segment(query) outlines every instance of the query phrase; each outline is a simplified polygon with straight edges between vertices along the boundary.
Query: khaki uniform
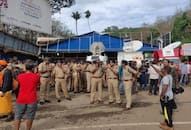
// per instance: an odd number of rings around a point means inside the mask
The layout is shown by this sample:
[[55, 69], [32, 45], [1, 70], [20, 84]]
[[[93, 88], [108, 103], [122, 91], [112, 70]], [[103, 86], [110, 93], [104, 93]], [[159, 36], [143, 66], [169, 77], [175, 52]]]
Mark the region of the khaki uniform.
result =
[[51, 69], [49, 65], [50, 64], [47, 64], [43, 62], [40, 64], [39, 63], [38, 69], [41, 75], [40, 80], [40, 101], [43, 101], [48, 100], [49, 96], [49, 87], [50, 87], [49, 85], [50, 81]]
[[69, 91], [73, 90], [72, 89], [72, 82], [71, 84], [72, 80], [71, 77], [72, 79], [71, 74], [71, 68], [68, 63], [67, 65], [66, 65], [63, 65], [64, 69], [66, 73], [65, 72], [66, 86]]
[[92, 64], [88, 64], [88, 65], [86, 69], [86, 74], [87, 88], [87, 92], [90, 92], [91, 88], [91, 81], [92, 73], [90, 72], [92, 67]]
[[131, 108], [132, 100], [132, 91], [133, 77], [132, 73], [136, 74], [137, 72], [135, 70], [128, 66], [125, 66], [123, 69], [123, 81], [125, 93], [126, 98], [127, 102], [126, 104], [126, 108]]
[[26, 72], [26, 68], [25, 64], [18, 64], [19, 68], [22, 70], [24, 71], [22, 72]]
[[80, 65], [78, 64], [74, 64], [72, 68], [73, 72], [72, 74], [72, 78], [74, 90], [74, 92], [78, 92], [82, 90], [81, 88], [80, 81], [80, 72], [79, 74], [80, 69]]
[[66, 80], [63, 68], [58, 66], [56, 66], [53, 71], [53, 75], [55, 76], [55, 90], [56, 98], [59, 99], [60, 99], [59, 90], [60, 92], [60, 86], [63, 92], [65, 97], [68, 98], [69, 98], [69, 96], [66, 84]]
[[[92, 66], [91, 72], [94, 72], [94, 73], [92, 74], [91, 83], [91, 93], [90, 102], [94, 102], [95, 100], [96, 93], [96, 89], [98, 89], [98, 101], [103, 101], [103, 92], [102, 88], [103, 84], [103, 78], [102, 80], [103, 74], [104, 74], [103, 69], [102, 67], [97, 67], [95, 64], [93, 65]], [[96, 70], [95, 73], [94, 71], [95, 70]]]
[[[102, 77], [103, 83], [103, 87], [107, 88], [108, 86], [106, 77], [106, 73], [104, 73]], [[105, 64], [101, 66], [105, 69], [104, 70], [107, 68], [107, 64]]]
[[73, 78], [73, 66], [74, 64], [73, 63], [69, 63], [68, 65], [70, 73], [69, 74], [68, 81], [70, 82], [68, 83], [69, 89], [70, 91], [74, 91]]
[[87, 87], [86, 73], [85, 71], [87, 67], [87, 64], [85, 63], [83, 64], [81, 64], [80, 79], [81, 77], [81, 87], [82, 89], [86, 89]]
[[119, 90], [119, 86], [118, 75], [114, 74], [117, 73], [118, 73], [118, 66], [112, 66], [110, 70], [110, 68], [107, 68], [106, 73], [107, 83], [108, 87], [109, 101], [110, 102], [114, 102], [114, 97], [112, 96], [115, 96], [116, 102], [117, 103], [121, 103], [120, 93]]

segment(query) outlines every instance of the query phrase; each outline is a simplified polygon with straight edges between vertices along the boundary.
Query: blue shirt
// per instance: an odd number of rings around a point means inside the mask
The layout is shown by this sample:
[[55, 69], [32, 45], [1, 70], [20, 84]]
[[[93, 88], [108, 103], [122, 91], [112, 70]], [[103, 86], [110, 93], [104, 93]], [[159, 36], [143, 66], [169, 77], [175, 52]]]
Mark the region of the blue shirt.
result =
[[120, 65], [118, 69], [119, 73], [119, 79], [122, 79], [123, 77], [123, 67]]

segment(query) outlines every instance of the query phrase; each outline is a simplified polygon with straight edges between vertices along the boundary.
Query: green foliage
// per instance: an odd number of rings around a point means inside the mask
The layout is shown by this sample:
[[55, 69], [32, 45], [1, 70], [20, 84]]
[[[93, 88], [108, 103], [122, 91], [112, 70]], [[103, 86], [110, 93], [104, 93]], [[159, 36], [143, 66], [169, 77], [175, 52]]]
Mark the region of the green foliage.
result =
[[75, 20], [76, 24], [76, 33], [78, 36], [78, 30], [77, 23], [80, 18], [81, 18], [81, 14], [77, 11], [76, 12], [72, 12], [72, 16], [71, 17]]
[[91, 15], [91, 12], [88, 10], [83, 13], [85, 13], [85, 17], [88, 19]]
[[89, 19], [91, 15], [91, 12], [88, 10], [84, 12], [85, 16], [85, 17], [88, 21], [89, 31], [91, 31], [91, 27], [90, 24]]
[[81, 18], [81, 14], [77, 11], [76, 12], [72, 12], [72, 19], [73, 17], [76, 21], [80, 19]]
[[149, 43], [151, 40], [151, 32], [152, 34], [152, 38], [156, 38], [156, 37], [160, 36], [160, 34], [158, 30], [156, 28], [152, 27], [148, 27], [132, 28], [119, 28], [116, 26], [112, 26], [110, 27], [106, 27], [108, 28], [104, 29], [103, 33], [107, 33], [111, 35], [112, 36], [116, 36], [129, 39], [132, 37], [135, 39], [136, 37], [136, 39], [139, 38], [138, 40], [140, 40], [141, 36], [141, 31], [143, 35], [143, 41]]
[[191, 34], [190, 36], [191, 32], [191, 19], [188, 17], [186, 12], [184, 13], [180, 16], [178, 16], [175, 20], [174, 27], [172, 33], [172, 40], [173, 42], [178, 41], [187, 42], [191, 42], [191, 36], [190, 38]]
[[61, 22], [55, 19], [52, 19], [52, 35], [58, 37], [58, 36], [63, 37], [68, 37], [72, 35], [71, 29], [70, 31], [67, 26]]
[[70, 7], [75, 4], [75, 0], [48, 0], [48, 2], [50, 5], [52, 12], [52, 14], [57, 13], [63, 8], [68, 7]]

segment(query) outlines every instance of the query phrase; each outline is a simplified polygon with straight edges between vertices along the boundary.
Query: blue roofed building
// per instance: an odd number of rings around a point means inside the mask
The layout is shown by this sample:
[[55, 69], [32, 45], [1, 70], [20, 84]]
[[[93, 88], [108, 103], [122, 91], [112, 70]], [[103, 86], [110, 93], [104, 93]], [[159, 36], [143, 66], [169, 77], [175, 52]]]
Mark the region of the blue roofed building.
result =
[[60, 41], [56, 43], [49, 45], [47, 49], [46, 46], [43, 50], [43, 51], [54, 52], [61, 52], [65, 53], [70, 52], [89, 52], [89, 49], [92, 43], [97, 42], [102, 42], [104, 45], [106, 50], [104, 51], [108, 52], [112, 51], [113, 52], [118, 51], [122, 51], [123, 43], [123, 39], [118, 37], [110, 36], [108, 34], [104, 34], [102, 35], [96, 32], [91, 32], [86, 34], [85, 34], [63, 40]]
[[[73, 58], [84, 59], [87, 55], [91, 55], [90, 49], [91, 45], [95, 42], [102, 42], [105, 47], [105, 50], [104, 55], [105, 53], [108, 57], [116, 59], [117, 55], [118, 52], [122, 52], [123, 50], [124, 39], [119, 37], [113, 36], [108, 35], [110, 34], [101, 34], [94, 31], [92, 32], [77, 36], [61, 40], [57, 40], [57, 42], [51, 44], [47, 44], [47, 45], [42, 47], [41, 54], [51, 56], [54, 58], [56, 57], [59, 58]], [[148, 44], [144, 44], [144, 46], [138, 51], [151, 51], [158, 50], [158, 48], [156, 47], [152, 47], [152, 46]]]

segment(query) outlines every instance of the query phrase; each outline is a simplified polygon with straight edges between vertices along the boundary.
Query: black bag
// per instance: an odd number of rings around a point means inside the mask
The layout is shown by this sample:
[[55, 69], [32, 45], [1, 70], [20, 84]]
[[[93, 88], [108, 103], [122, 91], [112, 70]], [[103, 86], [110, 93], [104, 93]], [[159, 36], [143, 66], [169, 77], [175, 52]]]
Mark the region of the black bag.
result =
[[184, 88], [180, 87], [178, 88], [172, 88], [173, 93], [178, 94], [182, 94], [184, 92]]

